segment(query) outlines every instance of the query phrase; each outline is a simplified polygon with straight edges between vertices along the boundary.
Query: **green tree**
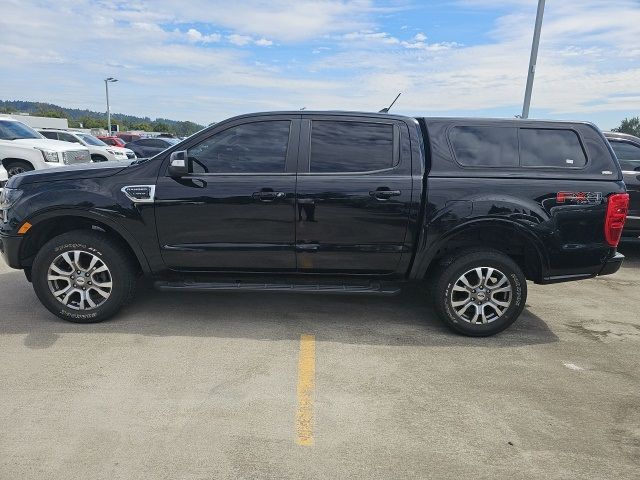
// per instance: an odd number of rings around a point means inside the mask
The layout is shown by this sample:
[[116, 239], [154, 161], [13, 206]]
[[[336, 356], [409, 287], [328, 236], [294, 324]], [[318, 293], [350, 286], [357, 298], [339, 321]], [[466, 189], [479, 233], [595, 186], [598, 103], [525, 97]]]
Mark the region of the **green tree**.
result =
[[169, 126], [165, 123], [161, 121], [156, 121], [151, 124], [154, 131], [159, 132], [169, 132], [170, 130]]
[[624, 133], [640, 137], [640, 117], [635, 117], [631, 118], [625, 118], [621, 123], [619, 127], [612, 129], [616, 132]]

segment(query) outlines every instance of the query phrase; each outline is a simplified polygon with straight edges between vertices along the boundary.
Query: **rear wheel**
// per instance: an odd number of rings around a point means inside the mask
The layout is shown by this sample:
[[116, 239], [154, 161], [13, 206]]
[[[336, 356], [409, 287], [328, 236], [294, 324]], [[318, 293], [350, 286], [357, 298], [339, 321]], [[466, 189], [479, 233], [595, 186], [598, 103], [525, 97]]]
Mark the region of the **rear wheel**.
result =
[[104, 321], [116, 313], [133, 297], [136, 281], [135, 271], [125, 251], [115, 241], [101, 234], [92, 231], [78, 230], [63, 234], [54, 238], [42, 247], [35, 258], [32, 270], [32, 280], [35, 292], [40, 300], [47, 309], [61, 318], [75, 323], [90, 323]]
[[510, 326], [520, 315], [525, 305], [527, 293], [526, 278], [516, 263], [506, 255], [490, 250], [468, 251], [454, 259], [442, 269], [433, 289], [435, 307], [440, 317], [447, 326], [460, 333], [471, 336], [487, 336], [495, 334]]
[[34, 170], [34, 167], [30, 163], [23, 161], [11, 161], [6, 164], [6, 168], [9, 178], [13, 177], [12, 176]]

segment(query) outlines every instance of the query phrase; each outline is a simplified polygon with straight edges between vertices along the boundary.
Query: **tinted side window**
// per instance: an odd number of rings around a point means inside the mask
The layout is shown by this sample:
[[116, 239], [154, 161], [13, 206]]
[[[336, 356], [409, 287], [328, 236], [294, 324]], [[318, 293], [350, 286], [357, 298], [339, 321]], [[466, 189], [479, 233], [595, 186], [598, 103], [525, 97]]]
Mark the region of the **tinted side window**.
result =
[[610, 141], [611, 145], [616, 155], [619, 160], [640, 160], [640, 147], [633, 144], [627, 142], [615, 141]]
[[80, 143], [78, 139], [72, 135], [65, 133], [60, 132], [58, 135], [59, 135], [59, 139], [63, 141], [75, 143]]
[[188, 158], [192, 162], [193, 173], [281, 173], [285, 171], [285, 166], [290, 127], [290, 121], [286, 120], [282, 121], [277, 120], [251, 123], [235, 126], [214, 135], [188, 150]]
[[640, 171], [640, 147], [634, 144], [622, 141], [610, 141], [612, 147], [619, 161], [622, 170], [627, 171]]
[[394, 166], [393, 125], [360, 122], [328, 121], [313, 121], [311, 136], [311, 148], [310, 171], [315, 173], [330, 172], [360, 172], [387, 169]]
[[57, 140], [58, 138], [57, 134], [56, 132], [44, 131], [40, 131], [41, 134], [45, 137], [51, 139]]
[[451, 129], [450, 138], [457, 160], [462, 166], [477, 167], [517, 167], [519, 163], [517, 129], [513, 127], [473, 126], [460, 126]]
[[520, 150], [521, 166], [527, 167], [583, 168], [586, 164], [586, 157], [577, 134], [572, 130], [552, 129], [520, 129]]
[[154, 141], [155, 140], [149, 139], [141, 139], [134, 142], [140, 146], [147, 147], [153, 147], [155, 146]]

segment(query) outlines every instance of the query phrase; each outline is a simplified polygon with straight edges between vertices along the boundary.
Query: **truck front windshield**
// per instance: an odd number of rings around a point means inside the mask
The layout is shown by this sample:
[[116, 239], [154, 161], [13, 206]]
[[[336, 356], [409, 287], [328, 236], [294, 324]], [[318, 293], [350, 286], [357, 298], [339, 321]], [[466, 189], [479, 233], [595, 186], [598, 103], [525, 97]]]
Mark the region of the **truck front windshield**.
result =
[[0, 120], [0, 139], [5, 140], [28, 139], [41, 139], [44, 137], [25, 124], [15, 121]]

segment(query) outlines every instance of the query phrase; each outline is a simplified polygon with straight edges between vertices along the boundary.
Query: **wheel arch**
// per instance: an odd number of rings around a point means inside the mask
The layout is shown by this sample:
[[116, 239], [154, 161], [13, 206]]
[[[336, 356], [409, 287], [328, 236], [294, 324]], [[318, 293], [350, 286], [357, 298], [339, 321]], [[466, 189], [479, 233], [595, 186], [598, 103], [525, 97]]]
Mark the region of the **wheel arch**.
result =
[[73, 230], [86, 229], [102, 231], [109, 236], [116, 239], [127, 252], [143, 273], [151, 273], [150, 265], [143, 251], [137, 241], [126, 229], [107, 217], [92, 212], [69, 210], [64, 209], [43, 213], [29, 220], [32, 226], [25, 235], [20, 247], [19, 257], [21, 264], [26, 268], [30, 268], [34, 258], [38, 251], [47, 241], [56, 236]]
[[11, 157], [6, 157], [1, 160], [2, 165], [6, 170], [8, 166], [8, 165], [13, 162], [23, 162], [28, 164], [32, 166], [33, 170], [34, 169], [36, 168], [33, 162], [29, 160], [23, 158]]
[[474, 219], [457, 226], [439, 238], [424, 252], [415, 260], [411, 275], [414, 278], [425, 278], [438, 265], [445, 259], [463, 250], [485, 248], [503, 253], [513, 259], [523, 271], [527, 279], [539, 283], [544, 277], [549, 268], [549, 260], [543, 242], [531, 229], [519, 223], [505, 219]]

